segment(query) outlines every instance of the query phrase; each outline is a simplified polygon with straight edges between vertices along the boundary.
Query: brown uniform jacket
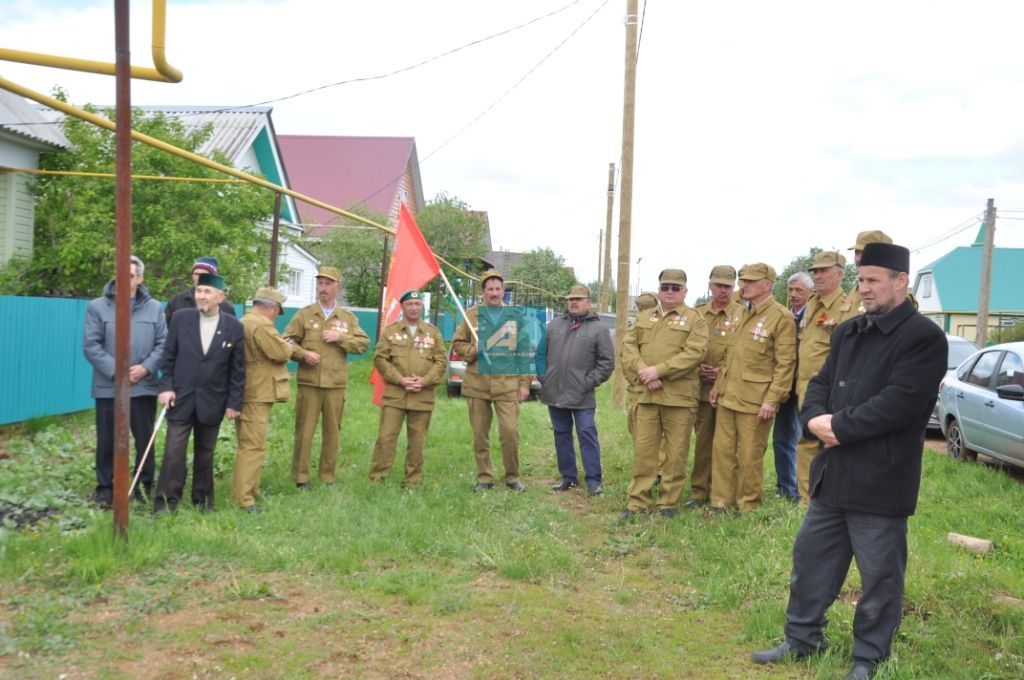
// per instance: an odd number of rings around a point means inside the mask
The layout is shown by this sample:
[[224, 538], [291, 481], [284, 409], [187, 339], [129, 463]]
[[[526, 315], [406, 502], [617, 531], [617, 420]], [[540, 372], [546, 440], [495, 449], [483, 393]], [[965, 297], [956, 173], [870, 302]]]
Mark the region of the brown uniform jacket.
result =
[[[727, 356], [727, 349], [733, 335], [742, 322], [746, 310], [743, 304], [731, 300], [726, 307], [716, 312], [710, 302], [704, 304], [696, 308], [697, 312], [703, 315], [709, 331], [709, 337], [707, 351], [702, 363], [707, 364], [720, 369], [724, 367]], [[700, 401], [708, 402], [714, 383], [701, 383]]]
[[497, 401], [518, 401], [518, 390], [522, 388], [529, 389], [533, 379], [531, 375], [498, 375], [480, 374], [478, 367], [478, 346], [470, 329], [470, 323], [473, 331], [479, 331], [478, 314], [479, 305], [466, 311], [468, 322], [464, 319], [452, 338], [452, 349], [466, 361], [466, 367], [462, 389], [462, 394], [468, 397], [481, 398]]
[[[421, 319], [415, 334], [410, 333], [407, 323], [403, 319], [384, 328], [374, 350], [374, 366], [387, 383], [381, 405], [416, 411], [432, 411], [435, 401], [435, 387], [442, 381], [447, 365], [447, 354], [442, 335], [436, 327]], [[401, 379], [414, 375], [424, 378], [424, 388], [419, 392], [407, 392], [400, 384]]]
[[640, 370], [654, 365], [664, 386], [657, 390], [645, 389], [637, 394], [637, 403], [656, 404], [667, 406], [698, 406], [700, 391], [699, 364], [705, 355], [708, 342], [708, 328], [702, 314], [684, 304], [680, 305], [667, 313], [658, 306], [638, 317], [636, 324], [627, 332], [622, 344], [622, 363], [627, 375], [635, 376]]
[[839, 321], [840, 323], [851, 318], [865, 313], [865, 312], [856, 282], [853, 288], [846, 294], [844, 302], [840, 305], [839, 312]]
[[250, 310], [242, 318], [244, 337], [244, 350], [246, 367], [243, 402], [254, 402], [269, 403], [288, 400], [290, 396], [288, 371], [286, 365], [292, 354], [292, 349], [277, 331], [274, 323], [254, 310]]
[[[320, 304], [314, 303], [299, 310], [292, 318], [286, 328], [284, 335], [298, 345], [291, 356], [299, 362], [297, 381], [299, 385], [307, 385], [325, 388], [346, 388], [348, 376], [347, 353], [360, 354], [369, 348], [369, 338], [359, 325], [355, 316], [338, 305], [325, 320]], [[337, 343], [325, 343], [320, 336], [324, 330], [339, 330], [343, 334]], [[321, 359], [318, 365], [311, 366], [300, 360], [309, 351], [318, 353]]]
[[796, 394], [801, 405], [810, 379], [818, 372], [828, 356], [833, 329], [840, 323], [841, 310], [847, 298], [840, 287], [824, 300], [815, 292], [809, 300], [798, 331], [798, 353]]
[[726, 365], [720, 373], [715, 386], [718, 392], [718, 403], [732, 410], [744, 413], [757, 413], [764, 403], [777, 407], [788, 398], [793, 385], [796, 357], [796, 325], [792, 313], [770, 296], [748, 311], [740, 327], [734, 334], [728, 349]]

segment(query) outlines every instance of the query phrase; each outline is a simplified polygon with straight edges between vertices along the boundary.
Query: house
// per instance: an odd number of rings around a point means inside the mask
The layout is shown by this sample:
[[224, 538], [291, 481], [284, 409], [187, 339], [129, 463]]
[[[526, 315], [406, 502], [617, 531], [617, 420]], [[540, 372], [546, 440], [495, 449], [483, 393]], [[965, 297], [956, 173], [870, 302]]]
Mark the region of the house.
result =
[[[280, 135], [278, 140], [293, 188], [299, 192], [346, 210], [360, 205], [386, 217], [389, 227], [397, 224], [400, 205], [403, 201], [414, 215], [425, 203], [415, 142], [412, 137], [379, 137]], [[302, 226], [311, 237], [323, 236], [344, 220], [340, 215], [298, 200], [297, 205]]]
[[[21, 97], [0, 88], [0, 168], [20, 168], [36, 170], [40, 153], [69, 148], [70, 144], [58, 127], [52, 124]], [[35, 200], [28, 188], [32, 175], [24, 173], [0, 171], [0, 265], [16, 255], [30, 256], [33, 250]]]
[[[241, 108], [210, 106], [132, 106], [146, 113], [154, 114], [161, 113], [167, 117], [176, 119], [189, 131], [212, 124], [212, 132], [209, 138], [197, 151], [200, 155], [212, 157], [214, 150], [223, 153], [234, 168], [261, 174], [269, 181], [291, 189], [271, 117], [272, 107], [256, 106]], [[320, 261], [291, 240], [303, 234], [294, 199], [283, 195], [281, 203], [279, 266], [286, 264], [289, 278], [286, 283], [278, 285], [286, 295], [285, 307], [300, 307], [315, 302], [315, 275]], [[59, 120], [64, 114], [48, 109], [39, 109], [51, 120]], [[257, 226], [270, 233], [273, 224], [268, 222]]]
[[[919, 270], [916, 275], [913, 290], [920, 312], [937, 322], [947, 333], [973, 339], [976, 335], [982, 259], [984, 244], [984, 224], [974, 243], [967, 247], [958, 247]], [[995, 248], [993, 252], [988, 323], [990, 330], [1013, 325], [1024, 316], [1024, 291], [1016, 274], [1024, 270], [1024, 248]]]

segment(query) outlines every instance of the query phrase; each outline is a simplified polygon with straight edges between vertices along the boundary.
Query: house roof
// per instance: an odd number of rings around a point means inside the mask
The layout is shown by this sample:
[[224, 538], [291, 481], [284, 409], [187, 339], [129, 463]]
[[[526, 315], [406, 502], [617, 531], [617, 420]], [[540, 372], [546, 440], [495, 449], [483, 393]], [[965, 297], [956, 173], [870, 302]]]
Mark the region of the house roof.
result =
[[[931, 273], [942, 304], [943, 312], [977, 312], [981, 275], [982, 247], [976, 244], [969, 247], [958, 247], [921, 269], [917, 276], [918, 280], [926, 273]], [[998, 312], [1024, 311], [1024, 296], [1020, 291], [1019, 272], [1024, 271], [1024, 248], [995, 248], [993, 252], [990, 301], [989, 310]]]
[[6, 90], [0, 89], [0, 132], [44, 149], [66, 148], [71, 145], [60, 129], [21, 97]]
[[[405, 172], [409, 169], [412, 175], [414, 208], [422, 207], [424, 202], [414, 137], [375, 137], [280, 135], [278, 139], [295, 190], [340, 208], [347, 209], [360, 204], [389, 217], [396, 213], [396, 195]], [[302, 223], [328, 225], [337, 223], [340, 217], [334, 213], [299, 201], [297, 205]]]

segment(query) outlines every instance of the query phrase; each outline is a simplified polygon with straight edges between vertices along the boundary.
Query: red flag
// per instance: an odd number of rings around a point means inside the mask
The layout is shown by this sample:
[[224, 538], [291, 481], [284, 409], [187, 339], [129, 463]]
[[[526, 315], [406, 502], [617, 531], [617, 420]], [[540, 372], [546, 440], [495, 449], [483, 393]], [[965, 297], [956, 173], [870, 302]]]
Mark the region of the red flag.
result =
[[[405, 291], [412, 289], [418, 289], [438, 275], [440, 268], [434, 255], [419, 229], [414, 218], [403, 201], [400, 207], [400, 214], [381, 313], [383, 317], [382, 327], [395, 322], [401, 313], [401, 308], [398, 300]], [[385, 382], [374, 367], [369, 380], [374, 385], [373, 402], [380, 407], [385, 387]]]

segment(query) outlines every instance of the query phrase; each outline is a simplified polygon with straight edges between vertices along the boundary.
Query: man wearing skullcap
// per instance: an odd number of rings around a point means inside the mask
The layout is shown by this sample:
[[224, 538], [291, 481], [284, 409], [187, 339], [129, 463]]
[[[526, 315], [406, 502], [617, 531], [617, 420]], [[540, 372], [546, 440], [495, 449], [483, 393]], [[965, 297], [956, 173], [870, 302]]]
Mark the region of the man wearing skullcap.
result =
[[[175, 295], [169, 300], [165, 309], [166, 323], [169, 328], [172, 315], [180, 309], [197, 308], [195, 289], [200, 275], [205, 273], [215, 275], [219, 274], [217, 258], [212, 256], [204, 256], [196, 259], [193, 265], [191, 275], [193, 287]], [[220, 311], [231, 316], [237, 316], [233, 306], [225, 297], [220, 304]]]
[[374, 365], [386, 384], [382, 399], [378, 430], [369, 477], [372, 483], [383, 482], [390, 475], [396, 454], [397, 441], [404, 421], [407, 429], [407, 450], [402, 488], [421, 482], [424, 459], [424, 447], [435, 402], [435, 387], [442, 381], [447, 365], [447, 356], [441, 331], [423, 318], [423, 296], [419, 290], [408, 290], [400, 298], [402, 317], [382, 330], [374, 351]]
[[[893, 239], [881, 230], [867, 230], [858, 233], [855, 245], [848, 250], [854, 250], [854, 266], [859, 266], [864, 248], [871, 243], [893, 244]], [[853, 317], [864, 313], [865, 309], [862, 303], [858, 288], [855, 284], [852, 289], [846, 295], [846, 299], [839, 308], [839, 321], [841, 322]]]

